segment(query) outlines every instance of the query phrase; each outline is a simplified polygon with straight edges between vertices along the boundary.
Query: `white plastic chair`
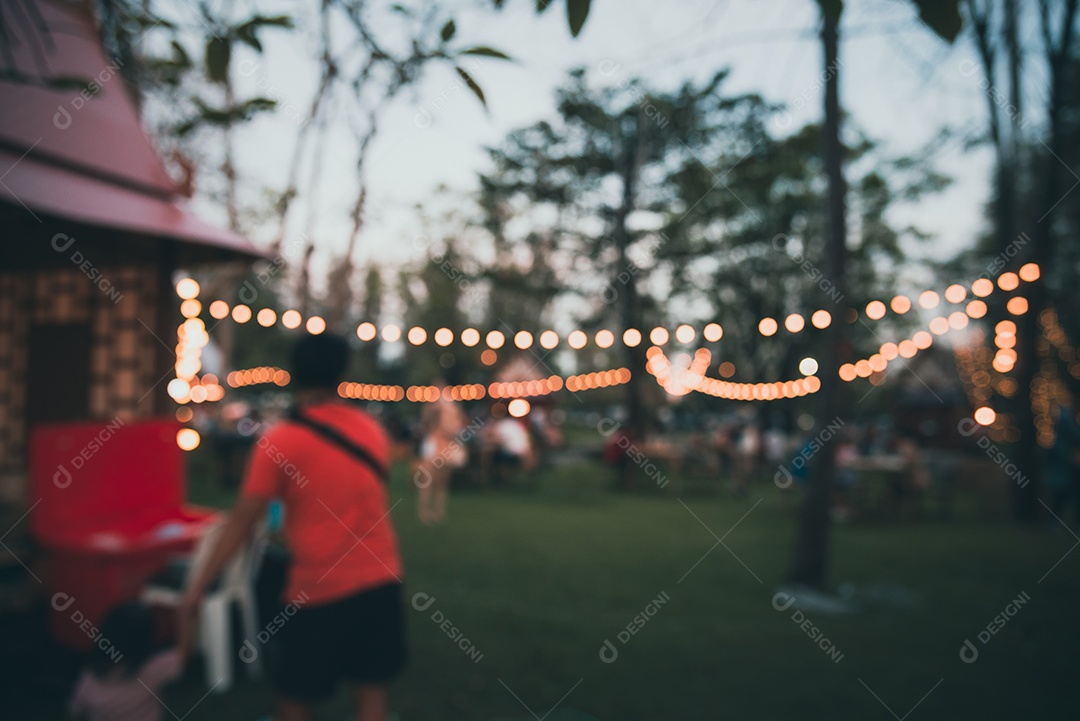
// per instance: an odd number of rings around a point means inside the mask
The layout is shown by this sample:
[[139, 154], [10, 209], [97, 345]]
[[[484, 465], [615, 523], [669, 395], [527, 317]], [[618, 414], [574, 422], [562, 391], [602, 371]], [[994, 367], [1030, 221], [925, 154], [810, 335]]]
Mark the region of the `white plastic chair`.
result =
[[[231, 613], [232, 602], [237, 602], [240, 608], [245, 637], [254, 644], [257, 632], [257, 608], [254, 589], [254, 576], [265, 547], [265, 533], [258, 532], [234, 556], [223, 570], [216, 584], [205, 593], [200, 605], [197, 622], [199, 647], [204, 656], [207, 684], [219, 694], [231, 687], [233, 680]], [[183, 572], [183, 578], [173, 582], [169, 579], [151, 580], [140, 594], [144, 603], [176, 608], [180, 605], [184, 590], [207, 562], [224, 528], [225, 519], [209, 525], [197, 543]], [[261, 672], [261, 661], [257, 656], [249, 663], [249, 674], [255, 679]]]

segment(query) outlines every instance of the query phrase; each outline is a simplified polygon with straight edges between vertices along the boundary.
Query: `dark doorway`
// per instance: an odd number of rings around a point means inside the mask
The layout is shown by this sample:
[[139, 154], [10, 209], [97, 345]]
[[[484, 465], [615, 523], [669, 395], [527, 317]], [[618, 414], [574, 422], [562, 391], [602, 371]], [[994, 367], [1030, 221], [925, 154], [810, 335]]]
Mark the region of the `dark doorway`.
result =
[[28, 428], [40, 423], [82, 420], [89, 418], [90, 381], [91, 329], [89, 323], [34, 325], [29, 330], [28, 346], [26, 417]]

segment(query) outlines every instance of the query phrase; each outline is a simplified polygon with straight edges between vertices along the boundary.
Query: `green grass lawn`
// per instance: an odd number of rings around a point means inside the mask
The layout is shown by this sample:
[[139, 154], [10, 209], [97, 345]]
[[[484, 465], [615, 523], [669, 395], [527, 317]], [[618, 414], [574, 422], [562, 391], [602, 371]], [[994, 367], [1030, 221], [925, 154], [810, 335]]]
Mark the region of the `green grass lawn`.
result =
[[[793, 619], [794, 609], [778, 612], [772, 602], [793, 542], [793, 501], [762, 481], [741, 501], [726, 495], [613, 494], [607, 470], [584, 464], [542, 474], [534, 491], [464, 492], [453, 496], [448, 524], [429, 528], [418, 524], [404, 468], [399, 468], [393, 483], [394, 512], [407, 568], [407, 592], [435, 597], [426, 611], [409, 610], [412, 664], [393, 690], [393, 706], [403, 720], [544, 718], [551, 719], [818, 719], [1075, 718], [1080, 702], [1077, 656], [1080, 552], [1071, 554], [1039, 582], [1076, 540], [1063, 530], [1020, 531], [995, 522], [970, 520], [861, 522], [836, 527], [832, 578], [860, 589], [892, 588], [904, 591], [895, 602], [867, 602], [862, 612], [838, 617], [811, 611], [804, 615], [838, 649], [830, 658]], [[205, 699], [188, 718], [254, 718], [269, 707], [263, 684], [243, 682], [228, 695]], [[1022, 592], [1031, 598], [985, 646], [976, 636]], [[617, 635], [663, 593], [669, 600], [624, 644]], [[180, 715], [202, 695], [197, 677], [172, 692]], [[476, 649], [471, 659], [437, 624], [447, 618]], [[324, 709], [324, 718], [345, 719], [347, 700], [343, 695]], [[969, 637], [981, 653], [976, 663], [962, 663], [958, 652]], [[599, 654], [606, 639], [619, 651], [615, 662], [605, 663]]]

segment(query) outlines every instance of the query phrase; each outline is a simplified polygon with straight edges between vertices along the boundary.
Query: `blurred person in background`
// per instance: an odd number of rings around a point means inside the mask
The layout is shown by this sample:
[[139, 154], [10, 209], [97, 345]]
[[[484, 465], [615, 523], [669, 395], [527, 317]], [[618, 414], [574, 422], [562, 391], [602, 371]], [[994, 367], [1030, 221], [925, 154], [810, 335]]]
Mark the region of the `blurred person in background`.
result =
[[158, 698], [162, 688], [180, 677], [189, 651], [189, 634], [181, 634], [178, 646], [154, 653], [154, 625], [151, 611], [142, 604], [130, 602], [119, 605], [108, 612], [101, 625], [101, 637], [105, 645], [95, 643], [89, 666], [79, 677], [69, 707], [69, 718], [73, 721], [159, 721], [163, 707]]
[[370, 415], [344, 402], [335, 391], [348, 363], [348, 344], [339, 335], [305, 335], [293, 348], [291, 374], [297, 405], [288, 418], [267, 429], [252, 451], [239, 497], [207, 563], [187, 589], [178, 614], [182, 634], [189, 632], [202, 596], [267, 515], [272, 499], [280, 499], [283, 509], [284, 535], [289, 555], [283, 604], [293, 612], [273, 637], [276, 652], [268, 656], [276, 703], [275, 721], [309, 721], [316, 703], [332, 696], [342, 681], [350, 683], [355, 697], [357, 721], [386, 721], [388, 705], [387, 684], [403, 670], [406, 659], [401, 557], [390, 515], [388, 482], [389, 443], [387, 434]]
[[437, 378], [434, 385], [439, 391], [439, 399], [425, 406], [421, 416], [422, 438], [416, 480], [418, 495], [417, 511], [419, 520], [425, 524], [437, 523], [445, 520], [448, 501], [450, 476], [454, 469], [463, 467], [467, 463], [468, 455], [460, 437], [467, 424], [467, 420], [459, 404], [447, 398], [445, 393], [446, 381]]
[[1070, 500], [1074, 505], [1072, 524], [1080, 527], [1080, 425], [1078, 425], [1077, 412], [1080, 405], [1075, 400], [1072, 405], [1062, 405], [1059, 410], [1059, 415], [1055, 428], [1054, 444], [1048, 449], [1045, 476], [1046, 484], [1050, 492], [1050, 507], [1054, 515], [1063, 522], [1068, 514], [1067, 506]]

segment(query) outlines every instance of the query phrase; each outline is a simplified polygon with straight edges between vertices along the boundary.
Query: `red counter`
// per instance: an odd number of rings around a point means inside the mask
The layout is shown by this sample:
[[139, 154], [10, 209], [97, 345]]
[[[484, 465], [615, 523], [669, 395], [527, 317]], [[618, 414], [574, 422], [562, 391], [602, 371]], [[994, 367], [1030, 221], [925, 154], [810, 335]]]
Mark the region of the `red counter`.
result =
[[116, 603], [137, 598], [147, 578], [164, 567], [172, 555], [189, 551], [214, 512], [185, 505], [184, 461], [175, 439], [179, 424], [171, 419], [123, 423], [119, 420], [37, 426], [31, 433], [30, 468], [32, 494], [30, 520], [33, 535], [46, 554], [51, 633], [58, 642], [83, 651], [92, 647], [98, 638], [101, 619]]

